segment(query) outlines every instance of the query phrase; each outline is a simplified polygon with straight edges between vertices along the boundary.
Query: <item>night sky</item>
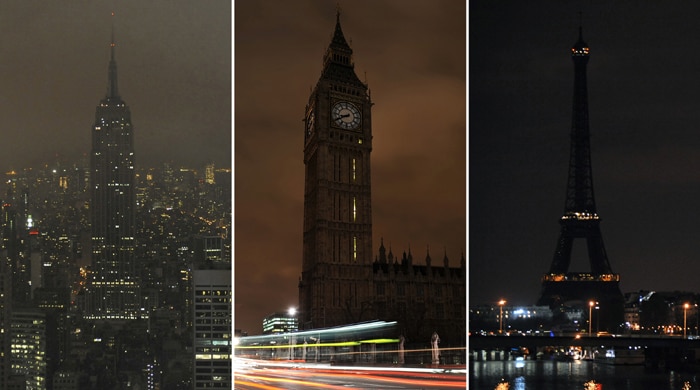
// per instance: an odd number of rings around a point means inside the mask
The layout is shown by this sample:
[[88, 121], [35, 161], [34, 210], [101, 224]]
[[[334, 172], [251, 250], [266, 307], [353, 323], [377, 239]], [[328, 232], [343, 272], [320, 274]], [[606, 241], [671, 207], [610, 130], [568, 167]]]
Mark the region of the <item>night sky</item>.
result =
[[[605, 245], [613, 271], [620, 274], [622, 293], [644, 289], [660, 291], [682, 290], [700, 292], [700, 126], [700, 52], [695, 48], [700, 37], [699, 2], [565, 2], [471, 1], [469, 8], [469, 290], [469, 304], [494, 303], [503, 298], [514, 304], [534, 304], [540, 293], [540, 278], [550, 267], [560, 229], [558, 221], [564, 210], [571, 127], [574, 69], [570, 54], [582, 20], [583, 36], [591, 51], [588, 67], [588, 87], [594, 191]], [[584, 240], [578, 239], [570, 271], [589, 271]]]
[[135, 139], [136, 162], [140, 167], [160, 164], [165, 161], [200, 168], [211, 161], [220, 167], [231, 167], [231, 3], [226, 1], [156, 0], [146, 2], [138, 0], [103, 1], [86, 0], [66, 1], [13, 0], [0, 3], [0, 111], [1, 125], [0, 170], [18, 169], [56, 161], [73, 162], [90, 153], [91, 132], [96, 107], [106, 93], [113, 10], [119, 87], [119, 92], [131, 110]]
[[[458, 266], [462, 252], [466, 253], [466, 7], [463, 1], [385, 1], [362, 0], [340, 3], [342, 29], [353, 50], [356, 75], [368, 83], [374, 105], [372, 109], [373, 131], [372, 174], [373, 245], [376, 255], [382, 236], [385, 246], [398, 256], [410, 248], [416, 264], [423, 264], [428, 246], [433, 263], [441, 264], [446, 250], [451, 266]], [[311, 91], [321, 74], [323, 55], [331, 40], [336, 20], [336, 0], [293, 1], [237, 1], [234, 8], [234, 62], [235, 284], [235, 328], [260, 334], [264, 316], [298, 305], [298, 282], [301, 272], [304, 168], [303, 153], [304, 109]]]

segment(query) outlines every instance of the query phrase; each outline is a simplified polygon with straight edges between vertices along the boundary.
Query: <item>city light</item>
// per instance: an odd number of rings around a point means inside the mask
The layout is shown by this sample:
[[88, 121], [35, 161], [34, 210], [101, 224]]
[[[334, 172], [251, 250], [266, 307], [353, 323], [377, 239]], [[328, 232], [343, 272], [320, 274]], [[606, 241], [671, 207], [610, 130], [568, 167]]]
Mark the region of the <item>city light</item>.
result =
[[588, 335], [590, 338], [592, 331], [592, 309], [595, 304], [595, 302], [593, 301], [589, 301], [589, 310], [588, 322], [589, 324]]
[[358, 381], [365, 383], [369, 381], [376, 382], [369, 386], [373, 388], [421, 388], [426, 389], [465, 388], [466, 371], [460, 369], [456, 369], [450, 372], [439, 372], [426, 368], [415, 368], [356, 366], [350, 370], [346, 367], [328, 365], [300, 366], [297, 362], [271, 361], [262, 362], [255, 360], [236, 358], [234, 362], [234, 368], [236, 372], [236, 384], [246, 388], [266, 389], [297, 388], [346, 389]]
[[683, 307], [684, 307], [684, 313], [683, 332], [683, 338], [686, 338], [687, 320], [687, 309], [691, 306], [687, 303], [685, 303]]
[[[189, 117], [187, 128], [177, 136], [170, 121], [183, 122], [165, 111], [154, 115], [148, 104], [161, 104], [147, 98], [133, 108], [146, 129], [147, 114], [158, 118], [161, 130], [151, 133], [151, 146], [139, 142], [138, 153], [133, 150], [134, 133], [129, 108], [117, 93], [117, 68], [113, 50], [107, 64], [94, 51], [109, 52], [109, 24], [104, 7], [85, 8], [63, 19], [67, 26], [80, 19], [86, 32], [95, 32], [97, 46], [80, 53], [70, 49], [66, 58], [79, 65], [75, 70], [94, 82], [108, 86], [94, 95], [96, 106], [75, 105], [41, 125], [21, 126], [3, 135], [3, 163], [19, 168], [6, 173], [0, 200], [0, 248], [3, 252], [0, 273], [0, 333], [3, 337], [1, 388], [78, 388], [83, 378], [90, 378], [97, 387], [164, 389], [179, 388], [198, 389], [204, 375], [195, 376], [194, 371], [212, 373], [207, 387], [231, 388], [230, 367], [233, 329], [231, 275], [216, 287], [222, 296], [195, 296], [197, 281], [192, 275], [202, 268], [220, 273], [231, 267], [232, 239], [224, 239], [217, 265], [200, 260], [201, 252], [191, 246], [197, 234], [216, 236], [223, 230], [232, 231], [232, 175], [210, 171], [210, 185], [201, 185], [205, 157], [211, 163], [232, 164], [228, 127], [231, 121], [230, 105], [223, 104], [207, 112], [207, 120], [218, 122], [207, 135], [197, 134], [191, 141], [181, 137], [203, 123], [200, 118]], [[231, 4], [208, 7], [206, 20], [221, 21], [221, 31], [228, 31]], [[214, 87], [191, 80], [188, 91], [220, 89], [214, 102], [218, 104], [230, 95], [229, 86]], [[74, 135], [85, 142], [79, 144], [65, 137], [63, 120], [86, 123], [85, 128]], [[203, 100], [177, 107], [169, 104], [170, 113], [213, 106]], [[126, 82], [137, 87], [123, 90], [125, 97], [138, 96], [142, 78], [128, 76]], [[9, 88], [34, 102], [47, 98], [29, 88]], [[196, 30], [186, 28], [196, 47], [196, 57], [206, 61]], [[15, 42], [17, 51], [31, 51], [37, 36], [26, 36], [26, 42]], [[206, 355], [217, 361], [208, 368], [195, 366], [197, 356]], [[210, 46], [219, 58], [226, 59], [227, 45]], [[36, 117], [28, 106], [13, 112], [18, 117]], [[13, 77], [19, 80], [32, 69], [20, 65]], [[48, 75], [58, 84], [71, 83], [63, 74]], [[169, 95], [167, 86], [149, 90], [156, 96]], [[179, 172], [180, 165], [193, 165], [188, 174]], [[137, 45], [123, 48], [137, 55], [140, 50]], [[66, 39], [64, 45], [67, 49], [79, 41]], [[208, 226], [204, 220], [217, 220], [219, 226]], [[111, 21], [117, 32], [128, 30]], [[61, 99], [68, 102], [75, 98], [69, 93]], [[46, 69], [51, 72], [53, 60], [48, 60]], [[6, 9], [10, 17], [19, 9]], [[226, 65], [224, 80], [231, 79]], [[175, 56], [192, 54], [185, 49]], [[179, 340], [166, 347], [165, 340]]]
[[500, 308], [499, 323], [499, 334], [502, 334], [503, 332], [503, 306], [506, 302], [505, 300], [501, 299], [498, 303]]

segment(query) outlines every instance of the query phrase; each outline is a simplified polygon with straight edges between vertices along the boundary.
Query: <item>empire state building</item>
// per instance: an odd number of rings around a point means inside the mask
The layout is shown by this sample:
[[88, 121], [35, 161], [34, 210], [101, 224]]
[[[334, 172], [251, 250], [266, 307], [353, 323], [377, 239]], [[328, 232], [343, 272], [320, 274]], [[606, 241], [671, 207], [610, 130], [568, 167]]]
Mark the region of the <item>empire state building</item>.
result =
[[108, 76], [108, 86], [106, 95], [100, 102], [96, 109], [95, 121], [92, 127], [91, 170], [91, 205], [92, 265], [86, 299], [85, 317], [93, 319], [136, 319], [140, 305], [139, 284], [136, 275], [134, 250], [135, 246], [135, 204], [134, 137], [129, 108], [119, 95], [117, 79], [117, 67], [115, 57], [115, 43], [112, 35]]

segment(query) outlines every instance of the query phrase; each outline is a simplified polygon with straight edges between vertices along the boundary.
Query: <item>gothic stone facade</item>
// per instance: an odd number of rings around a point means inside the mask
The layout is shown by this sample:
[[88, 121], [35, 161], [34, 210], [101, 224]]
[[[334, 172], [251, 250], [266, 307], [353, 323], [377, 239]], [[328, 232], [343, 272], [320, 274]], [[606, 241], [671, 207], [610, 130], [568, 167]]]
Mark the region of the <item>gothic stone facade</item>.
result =
[[460, 267], [449, 267], [446, 255], [442, 265], [433, 267], [428, 254], [425, 265], [413, 264], [411, 251], [400, 260], [396, 259], [381, 246], [379, 256], [373, 256], [372, 234], [370, 156], [372, 145], [371, 99], [368, 86], [356, 76], [352, 59], [352, 50], [343, 36], [338, 16], [334, 35], [323, 59], [323, 70], [306, 106], [304, 124], [304, 154], [305, 172], [302, 274], [299, 283], [299, 324], [302, 329], [327, 327], [375, 319], [396, 320], [407, 340], [428, 339], [436, 330], [445, 344], [464, 344], [466, 337], [466, 270], [463, 257]]

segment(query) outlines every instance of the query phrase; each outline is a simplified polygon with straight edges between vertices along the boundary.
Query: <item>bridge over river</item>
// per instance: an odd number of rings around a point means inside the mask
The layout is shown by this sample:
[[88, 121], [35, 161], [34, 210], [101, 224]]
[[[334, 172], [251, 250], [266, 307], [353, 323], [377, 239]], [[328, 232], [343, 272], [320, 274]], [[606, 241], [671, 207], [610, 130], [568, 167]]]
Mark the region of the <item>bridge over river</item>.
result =
[[689, 339], [678, 336], [635, 335], [631, 336], [622, 335], [599, 337], [594, 336], [590, 337], [586, 336], [528, 336], [517, 335], [513, 336], [470, 336], [468, 340], [469, 350], [482, 350], [497, 349], [508, 350], [519, 347], [565, 347], [569, 346], [592, 347], [634, 347], [638, 346], [655, 348], [700, 349], [700, 338]]
[[[495, 360], [504, 360], [512, 358], [508, 352], [514, 349], [526, 348], [530, 351], [540, 351], [546, 348], [557, 348], [578, 347], [591, 350], [595, 348], [622, 350], [633, 348], [643, 349], [645, 365], [651, 367], [667, 367], [700, 369], [700, 338], [684, 338], [680, 336], [622, 335], [600, 337], [583, 335], [577, 336], [507, 336], [472, 336], [468, 337], [469, 356], [474, 361], [476, 356], [497, 356]], [[534, 359], [536, 354], [532, 353], [529, 357]], [[494, 355], [493, 352], [500, 352], [500, 354]], [[486, 354], [482, 352], [491, 352], [491, 354]]]

